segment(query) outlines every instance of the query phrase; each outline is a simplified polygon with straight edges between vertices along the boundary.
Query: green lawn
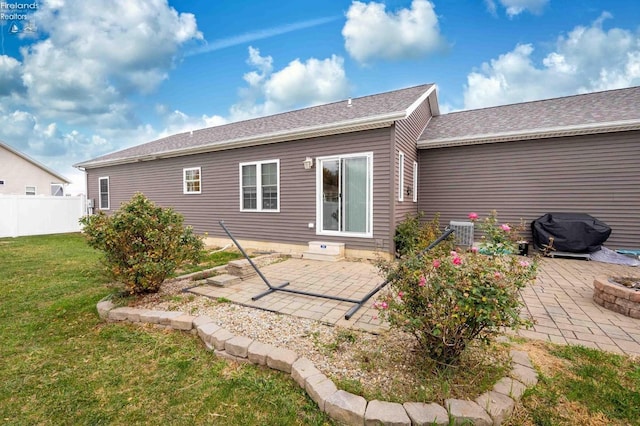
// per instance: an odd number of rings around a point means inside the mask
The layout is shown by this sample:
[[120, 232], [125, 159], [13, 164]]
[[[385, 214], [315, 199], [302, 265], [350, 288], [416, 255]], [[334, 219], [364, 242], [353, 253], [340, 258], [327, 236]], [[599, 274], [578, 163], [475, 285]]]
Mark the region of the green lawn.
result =
[[332, 424], [312, 401], [287, 375], [253, 366], [237, 366], [218, 359], [193, 335], [121, 324], [104, 324], [97, 316], [95, 304], [113, 290], [99, 271], [98, 253], [89, 248], [80, 234], [0, 239], [0, 415], [0, 423], [5, 424], [226, 424], [240, 425], [257, 424], [287, 425]]
[[536, 359], [540, 378], [538, 385], [526, 392], [514, 417], [507, 423], [511, 425], [538, 425], [542, 426], [571, 425], [640, 425], [640, 362], [629, 357], [609, 353], [580, 346], [560, 346], [539, 342], [528, 344], [530, 350], [538, 355]]
[[[332, 423], [287, 375], [249, 365], [238, 366], [218, 359], [193, 335], [122, 324], [110, 324], [100, 321], [94, 307], [100, 299], [114, 291], [99, 271], [98, 253], [87, 247], [81, 234], [0, 239], [0, 424], [39, 425], [56, 424], [140, 424], [319, 425]], [[508, 425], [640, 425], [640, 363], [630, 358], [579, 347], [559, 347], [554, 345], [522, 341], [525, 349], [529, 350], [541, 375], [538, 385], [526, 393]]]

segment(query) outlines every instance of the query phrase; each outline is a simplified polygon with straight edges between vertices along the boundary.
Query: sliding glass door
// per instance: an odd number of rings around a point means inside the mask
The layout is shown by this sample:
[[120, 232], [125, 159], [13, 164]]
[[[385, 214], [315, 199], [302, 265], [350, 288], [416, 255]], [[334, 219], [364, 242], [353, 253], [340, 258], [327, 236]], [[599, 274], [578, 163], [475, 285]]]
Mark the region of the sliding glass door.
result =
[[372, 153], [343, 156], [318, 158], [318, 224], [318, 233], [369, 237], [371, 235], [372, 223]]

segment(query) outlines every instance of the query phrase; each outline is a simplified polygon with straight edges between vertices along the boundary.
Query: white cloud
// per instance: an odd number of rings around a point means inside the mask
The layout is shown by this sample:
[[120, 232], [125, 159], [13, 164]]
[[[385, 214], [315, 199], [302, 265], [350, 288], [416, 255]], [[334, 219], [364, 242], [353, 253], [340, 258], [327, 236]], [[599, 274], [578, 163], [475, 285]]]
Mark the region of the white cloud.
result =
[[[549, 0], [499, 0], [499, 2], [505, 9], [507, 15], [511, 18], [526, 11], [538, 15], [542, 13]], [[494, 0], [485, 0], [488, 9], [491, 14], [496, 15], [497, 13], [497, 6]]]
[[77, 130], [66, 132], [60, 131], [56, 122], [43, 122], [35, 115], [27, 111], [17, 110], [11, 112], [0, 111], [0, 140], [4, 140], [12, 146], [21, 151], [39, 158], [46, 158], [63, 157], [69, 164], [71, 158], [81, 159], [85, 155], [99, 155], [115, 148], [106, 139], [97, 135], [86, 135]]
[[111, 126], [132, 125], [131, 113], [126, 96], [135, 93], [148, 93], [153, 90], [165, 79], [174, 62], [180, 46], [190, 40], [202, 38], [193, 15], [186, 13], [180, 14], [168, 5], [167, 0], [141, 0], [134, 2], [118, 0], [109, 3], [109, 7], [96, 7], [93, 3], [80, 0], [67, 0], [55, 3], [49, 2], [42, 3], [33, 18], [44, 35], [44, 39], [22, 49], [23, 60], [22, 71], [30, 106], [45, 117], [53, 119], [63, 119], [75, 123], [99, 121], [102, 125]]
[[244, 78], [249, 85], [240, 91], [241, 100], [230, 108], [230, 120], [234, 121], [281, 112], [295, 108], [330, 102], [345, 97], [349, 89], [342, 58], [335, 55], [325, 59], [310, 58], [303, 62], [298, 59], [291, 61], [285, 68], [274, 72], [273, 59], [269, 56], [261, 56], [258, 49], [249, 46], [249, 56], [247, 63], [258, 70], [245, 73]]
[[193, 130], [221, 125], [227, 123], [227, 119], [218, 115], [208, 116], [204, 114], [199, 117], [192, 117], [178, 110], [171, 110], [165, 105], [156, 105], [156, 113], [162, 118], [164, 128], [158, 133], [157, 138], [168, 136]]
[[488, 12], [495, 16], [497, 15], [497, 7], [494, 1], [492, 0], [485, 0], [485, 2]]
[[530, 44], [518, 45], [511, 51], [483, 64], [480, 69], [472, 72], [468, 75], [464, 96], [465, 109], [504, 104], [626, 87], [640, 84], [640, 34], [618, 28], [603, 30], [602, 23], [610, 15], [605, 13], [588, 27], [577, 26], [566, 35], [557, 38], [554, 50], [546, 54], [538, 65], [532, 57], [535, 48]]
[[0, 97], [7, 96], [24, 91], [24, 87], [21, 78], [21, 63], [14, 58], [6, 55], [0, 55]]
[[506, 9], [506, 13], [511, 17], [527, 11], [534, 14], [541, 14], [544, 8], [549, 0], [500, 0], [500, 2]]
[[420, 57], [445, 47], [445, 42], [440, 33], [437, 16], [432, 3], [426, 0], [413, 0], [411, 8], [387, 13], [383, 3], [372, 2], [367, 4], [357, 1], [353, 1], [346, 15], [347, 19], [342, 31], [345, 41], [345, 48], [353, 58], [362, 63], [378, 58], [392, 60]]

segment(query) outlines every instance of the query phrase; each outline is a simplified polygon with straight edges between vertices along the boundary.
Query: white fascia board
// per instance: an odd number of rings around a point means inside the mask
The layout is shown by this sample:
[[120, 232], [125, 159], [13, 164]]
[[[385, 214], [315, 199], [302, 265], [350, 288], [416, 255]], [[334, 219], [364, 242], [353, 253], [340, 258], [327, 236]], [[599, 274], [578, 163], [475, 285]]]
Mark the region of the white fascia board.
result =
[[[406, 109], [405, 114], [405, 118], [407, 117], [432, 94], [435, 95], [429, 99], [429, 103], [432, 110], [432, 115], [439, 115], [439, 110], [437, 102], [436, 85], [432, 84], [430, 88], [425, 91], [415, 102]], [[435, 111], [434, 108], [434, 103], [435, 105]]]
[[538, 139], [567, 136], [573, 136], [593, 134], [609, 133], [623, 131], [640, 130], [640, 120], [625, 120], [605, 123], [598, 123], [583, 125], [568, 126], [540, 129], [536, 129], [528, 131], [518, 131], [488, 134], [473, 135], [462, 137], [444, 138], [433, 140], [428, 140], [418, 141], [418, 149], [426, 149], [466, 145], [473, 145], [512, 141]]

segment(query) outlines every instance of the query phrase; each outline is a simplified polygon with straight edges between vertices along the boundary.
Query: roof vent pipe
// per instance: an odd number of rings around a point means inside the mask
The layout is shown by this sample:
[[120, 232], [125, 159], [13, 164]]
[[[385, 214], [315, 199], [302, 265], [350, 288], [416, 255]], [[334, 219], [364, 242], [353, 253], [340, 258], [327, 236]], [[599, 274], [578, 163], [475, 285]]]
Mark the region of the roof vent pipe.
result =
[[194, 136], [193, 135], [193, 130], [190, 130], [190, 137]]
[[348, 107], [352, 107], [352, 100], [353, 99], [349, 98], [347, 104]]

